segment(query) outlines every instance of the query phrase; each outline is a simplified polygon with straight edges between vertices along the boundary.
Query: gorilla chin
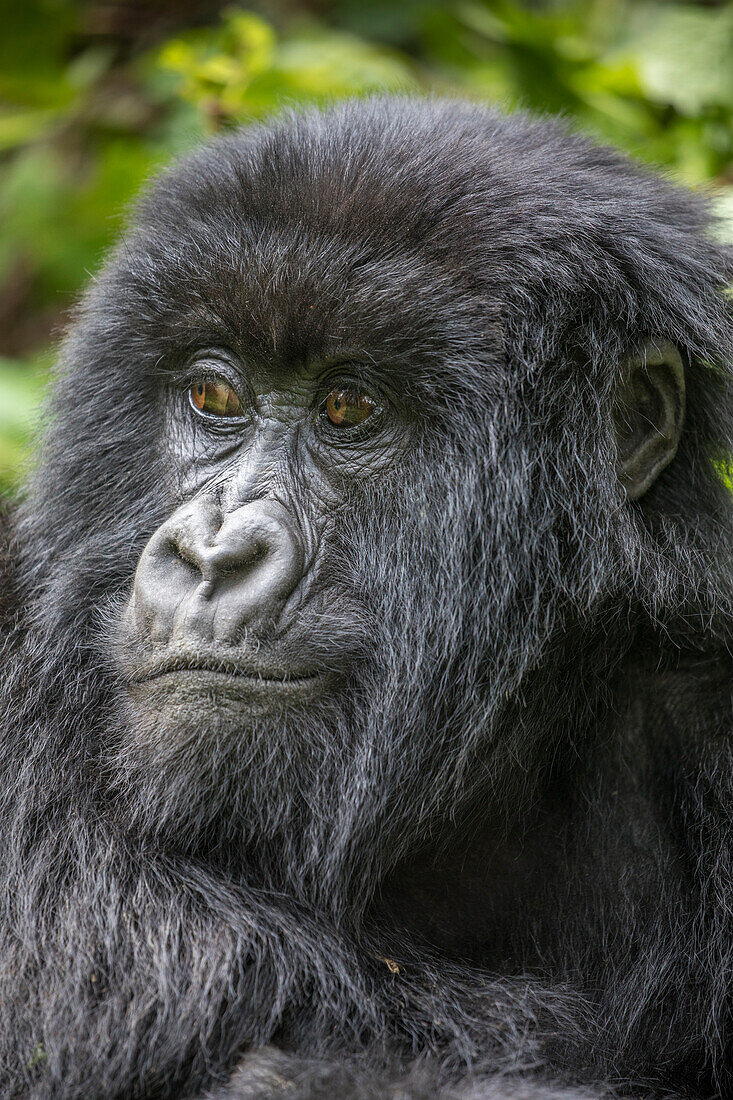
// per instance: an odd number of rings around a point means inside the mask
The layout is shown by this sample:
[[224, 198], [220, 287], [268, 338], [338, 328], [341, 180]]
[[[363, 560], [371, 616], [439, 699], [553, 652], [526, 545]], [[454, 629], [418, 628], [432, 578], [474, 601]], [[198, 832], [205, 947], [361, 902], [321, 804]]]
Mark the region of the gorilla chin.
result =
[[[315, 817], [327, 819], [332, 811], [323, 801], [322, 779], [328, 760], [341, 759], [345, 748], [342, 730], [347, 724], [341, 690], [343, 675], [306, 665], [270, 644], [267, 664], [255, 646], [194, 648], [189, 641], [153, 649], [125, 631], [130, 619], [126, 613], [117, 632], [117, 660], [121, 683], [116, 706], [118, 735], [113, 744], [109, 762], [118, 819], [134, 830], [173, 837], [178, 848], [200, 850], [203, 836], [235, 834], [242, 853], [253, 843], [261, 844], [282, 835], [291, 815], [288, 805], [295, 791], [300, 793], [298, 814], [308, 805]], [[130, 800], [130, 790], [144, 791], [144, 797]], [[275, 790], [279, 809], [273, 814], [271, 802]]]

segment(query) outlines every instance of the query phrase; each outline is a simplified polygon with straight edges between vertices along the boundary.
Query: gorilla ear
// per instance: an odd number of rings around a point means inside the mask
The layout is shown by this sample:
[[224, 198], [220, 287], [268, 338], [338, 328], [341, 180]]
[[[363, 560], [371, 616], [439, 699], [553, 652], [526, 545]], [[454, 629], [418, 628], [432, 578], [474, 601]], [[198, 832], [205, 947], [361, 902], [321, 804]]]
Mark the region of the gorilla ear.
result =
[[648, 342], [640, 355], [627, 363], [623, 381], [619, 389], [613, 415], [617, 443], [618, 473], [628, 499], [636, 500], [648, 490], [661, 472], [673, 459], [677, 450], [685, 414], [685, 379], [682, 359], [676, 347], [667, 341]]

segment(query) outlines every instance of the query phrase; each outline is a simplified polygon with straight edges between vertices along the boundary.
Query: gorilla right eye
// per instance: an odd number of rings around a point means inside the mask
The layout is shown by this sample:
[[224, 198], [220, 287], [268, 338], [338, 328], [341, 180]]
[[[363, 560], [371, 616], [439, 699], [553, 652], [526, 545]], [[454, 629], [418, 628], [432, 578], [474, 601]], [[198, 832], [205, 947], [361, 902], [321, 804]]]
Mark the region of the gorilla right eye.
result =
[[238, 417], [242, 415], [242, 408], [239, 398], [231, 386], [222, 379], [213, 379], [207, 380], [199, 379], [192, 384], [189, 389], [189, 400], [192, 406], [197, 412], [201, 412], [218, 417]]

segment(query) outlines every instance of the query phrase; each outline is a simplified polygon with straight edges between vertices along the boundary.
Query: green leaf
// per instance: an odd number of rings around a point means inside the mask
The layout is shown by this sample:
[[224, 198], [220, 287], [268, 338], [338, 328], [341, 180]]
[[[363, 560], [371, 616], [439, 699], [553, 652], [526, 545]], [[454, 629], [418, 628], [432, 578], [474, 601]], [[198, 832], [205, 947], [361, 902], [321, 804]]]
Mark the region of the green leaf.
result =
[[635, 14], [633, 39], [643, 89], [651, 99], [674, 106], [681, 113], [692, 117], [711, 105], [722, 104], [733, 107], [733, 9], [729, 4], [716, 8], [686, 6], [679, 4], [640, 4]]

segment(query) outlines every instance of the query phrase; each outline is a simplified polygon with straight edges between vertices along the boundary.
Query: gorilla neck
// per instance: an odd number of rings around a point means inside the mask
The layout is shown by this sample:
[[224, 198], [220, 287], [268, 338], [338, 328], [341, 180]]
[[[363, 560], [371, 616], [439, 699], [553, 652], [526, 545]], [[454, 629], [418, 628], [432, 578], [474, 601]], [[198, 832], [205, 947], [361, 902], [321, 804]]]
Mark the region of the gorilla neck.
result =
[[[660, 918], [661, 899], [668, 899], [670, 924], [684, 922], [684, 913], [692, 914], [680, 840], [683, 821], [675, 820], [671, 794], [680, 778], [672, 774], [679, 761], [693, 761], [703, 747], [695, 745], [693, 729], [731, 728], [731, 656], [684, 656], [660, 669], [653, 649], [649, 657], [640, 645], [621, 665], [612, 680], [606, 704], [585, 727], [565, 730], [565, 749], [555, 752], [552, 768], [507, 823], [499, 824], [485, 795], [466, 808], [450, 834], [404, 860], [388, 878], [373, 914], [375, 927], [394, 927], [405, 944], [420, 940], [452, 956], [507, 973], [538, 972], [562, 980], [577, 974], [579, 965], [597, 975], [599, 982], [633, 958]], [[382, 944], [383, 954], [398, 953], [398, 947]], [[668, 792], [669, 805], [660, 805], [660, 792]]]

